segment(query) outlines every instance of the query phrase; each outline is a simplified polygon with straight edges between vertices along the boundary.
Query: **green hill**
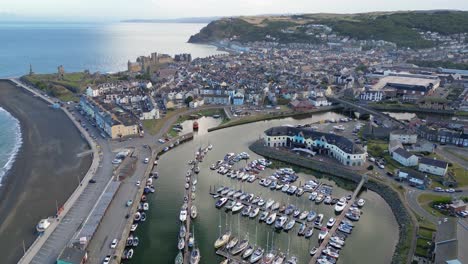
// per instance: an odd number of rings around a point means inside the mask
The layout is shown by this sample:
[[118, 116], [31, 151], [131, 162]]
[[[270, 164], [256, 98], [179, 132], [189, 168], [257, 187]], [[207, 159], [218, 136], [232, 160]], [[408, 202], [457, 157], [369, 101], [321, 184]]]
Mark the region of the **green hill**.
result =
[[307, 26], [313, 24], [321, 24], [331, 27], [333, 32], [341, 36], [347, 36], [361, 40], [384, 40], [396, 43], [399, 47], [426, 48], [436, 45], [432, 41], [424, 40], [417, 31], [430, 31], [442, 34], [452, 34], [468, 32], [468, 12], [462, 11], [412, 11], [410, 12], [380, 12], [340, 15], [342, 14], [310, 14], [287, 16], [268, 16], [224, 18], [211, 22], [198, 33], [190, 37], [189, 42], [196, 43], [204, 43], [215, 42], [227, 38], [232, 38], [241, 42], [258, 41], [265, 40], [267, 35], [279, 42], [283, 43], [298, 42], [315, 43], [319, 41], [313, 34], [306, 34]]

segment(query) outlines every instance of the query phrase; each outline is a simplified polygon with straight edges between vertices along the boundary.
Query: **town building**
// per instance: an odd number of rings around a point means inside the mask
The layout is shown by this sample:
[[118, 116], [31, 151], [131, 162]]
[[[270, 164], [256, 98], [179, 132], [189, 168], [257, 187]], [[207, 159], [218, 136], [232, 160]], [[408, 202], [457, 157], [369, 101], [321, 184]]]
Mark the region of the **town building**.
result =
[[328, 101], [326, 97], [320, 96], [316, 96], [309, 98], [309, 99], [313, 106], [317, 107], [326, 106], [330, 106], [331, 104], [332, 103]]
[[86, 89], [86, 95], [90, 97], [96, 97], [100, 95], [100, 91], [98, 87], [94, 87], [88, 86]]
[[315, 108], [313, 104], [308, 100], [295, 100], [291, 102], [290, 103], [291, 108], [295, 111], [307, 111]]
[[359, 99], [365, 101], [376, 101], [374, 102], [381, 101], [384, 97], [384, 93], [383, 91], [371, 90], [365, 90], [367, 91], [363, 91], [359, 96]]
[[435, 175], [442, 176], [442, 177], [446, 175], [448, 168], [448, 163], [444, 161], [435, 159], [425, 158], [424, 157], [419, 159], [419, 161], [418, 170], [424, 172], [429, 173]]
[[113, 139], [121, 138], [123, 137], [137, 135], [139, 134], [139, 129], [135, 119], [123, 110], [119, 109], [112, 113], [107, 109], [106, 109], [98, 102], [89, 97], [83, 95], [80, 99], [80, 104], [82, 111], [88, 115], [96, 123], [97, 127], [104, 131], [107, 135]]
[[214, 94], [210, 94], [208, 95], [204, 95], [204, 100], [205, 104], [225, 105], [230, 105], [231, 99], [230, 95], [226, 94], [220, 94], [222, 95]]
[[402, 169], [398, 169], [396, 175], [396, 179], [400, 181], [407, 181], [409, 185], [420, 189], [426, 189], [426, 187], [430, 185], [429, 178], [425, 175], [420, 172], [407, 168], [400, 168]]
[[468, 220], [461, 218], [444, 218], [439, 221], [437, 227], [437, 231], [433, 237], [431, 252], [431, 262], [437, 264], [455, 264], [468, 263], [468, 253], [466, 249], [466, 246], [468, 242]]
[[459, 131], [443, 128], [433, 128], [423, 125], [418, 128], [417, 132], [419, 136], [426, 139], [430, 141], [439, 142], [442, 144], [451, 144], [459, 146], [468, 147], [468, 131]]
[[354, 144], [353, 142], [346, 138], [338, 135], [319, 132], [305, 128], [298, 128], [286, 126], [279, 127], [274, 127], [265, 131], [264, 136], [265, 144], [270, 147], [302, 148], [333, 157], [342, 164], [348, 166], [359, 166], [364, 165], [367, 157], [367, 151]]
[[392, 140], [397, 140], [401, 142], [403, 144], [413, 144], [417, 143], [417, 134], [402, 130], [395, 130], [390, 133], [389, 138], [390, 142]]
[[418, 163], [418, 157], [415, 155], [410, 153], [404, 149], [402, 148], [396, 148], [392, 153], [392, 158], [404, 166], [408, 167], [412, 166], [416, 166]]

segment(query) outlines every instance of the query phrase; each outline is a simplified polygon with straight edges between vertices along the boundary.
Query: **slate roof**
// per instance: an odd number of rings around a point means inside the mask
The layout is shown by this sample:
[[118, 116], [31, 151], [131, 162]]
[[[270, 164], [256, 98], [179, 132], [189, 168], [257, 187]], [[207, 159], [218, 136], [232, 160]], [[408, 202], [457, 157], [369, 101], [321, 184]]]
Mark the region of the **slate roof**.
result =
[[447, 162], [441, 160], [426, 158], [422, 157], [424, 158], [420, 158], [419, 161], [420, 164], [424, 164], [433, 166], [441, 168], [447, 168], [448, 164]]
[[295, 136], [302, 132], [305, 138], [311, 138], [314, 140], [324, 137], [328, 144], [332, 144], [338, 147], [347, 153], [352, 154], [360, 154], [364, 153], [364, 150], [358, 146], [348, 139], [344, 137], [338, 135], [320, 132], [313, 130], [309, 128], [299, 128], [284, 126], [280, 126], [278, 127], [274, 127], [269, 129], [265, 131], [265, 134], [269, 136], [281, 136], [285, 135], [290, 136]]
[[404, 149], [400, 147], [400, 148], [395, 149], [394, 152], [403, 157], [406, 159], [407, 159], [414, 155], [410, 153]]

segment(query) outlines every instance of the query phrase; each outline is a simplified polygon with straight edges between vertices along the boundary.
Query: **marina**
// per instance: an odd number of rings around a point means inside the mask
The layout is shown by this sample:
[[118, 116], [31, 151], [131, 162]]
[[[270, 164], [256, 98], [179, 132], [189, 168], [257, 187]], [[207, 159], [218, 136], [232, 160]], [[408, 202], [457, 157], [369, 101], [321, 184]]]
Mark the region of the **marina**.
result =
[[[274, 225], [257, 222], [261, 215], [261, 209], [253, 219], [242, 215], [243, 208], [234, 214], [224, 212], [225, 209], [218, 209], [214, 206], [216, 201], [209, 193], [216, 192], [217, 188], [224, 186], [234, 189], [234, 194], [240, 189], [245, 193], [258, 195], [264, 199], [265, 204], [270, 199], [283, 204], [292, 204], [304, 210], [312, 210], [319, 214], [323, 214], [323, 227], [331, 217], [336, 217], [334, 206], [309, 200], [309, 196], [313, 192], [305, 192], [302, 196], [288, 195], [282, 192], [261, 186], [258, 179], [254, 182], [234, 180], [211, 170], [210, 166], [224, 157], [226, 153], [238, 153], [247, 152], [250, 157], [249, 162], [263, 158], [247, 150], [249, 143], [258, 138], [258, 134], [253, 133], [240, 138], [236, 136], [247, 130], [260, 131], [278, 123], [311, 123], [311, 119], [301, 120], [289, 119], [285, 121], [276, 120], [225, 129], [222, 134], [216, 131], [207, 134], [203, 131], [205, 124], [201, 120], [199, 131], [193, 140], [160, 156], [158, 168], [159, 175], [165, 175], [158, 179], [158, 188], [156, 194], [148, 196], [149, 202], [157, 205], [150, 208], [147, 223], [137, 229], [136, 233], [140, 240], [139, 248], [150, 253], [143, 253], [139, 250], [128, 263], [150, 262], [155, 253], [162, 263], [172, 263], [180, 251], [177, 248], [180, 225], [174, 225], [175, 218], [179, 222], [180, 207], [173, 204], [182, 205], [185, 191], [187, 161], [194, 159], [193, 154], [198, 147], [213, 144], [213, 148], [201, 164], [196, 186], [196, 199], [191, 202], [197, 207], [198, 215], [195, 221], [191, 221], [190, 232], [194, 233], [196, 247], [199, 248], [201, 257], [200, 263], [219, 263], [225, 259], [223, 254], [230, 254], [221, 247], [217, 249], [213, 248], [214, 242], [223, 234], [230, 230], [232, 237], [237, 237], [240, 241], [247, 238], [251, 247], [264, 249], [264, 255], [273, 250], [284, 253], [287, 260], [293, 256], [297, 257], [297, 263], [307, 263], [311, 260], [310, 250], [319, 247], [318, 240], [319, 229], [315, 228], [310, 238], [305, 238], [305, 229], [303, 237], [297, 236], [302, 221], [297, 218], [294, 227], [288, 232], [275, 230]], [[364, 211], [358, 224], [372, 230], [381, 230], [371, 234], [358, 227], [346, 239], [346, 245], [340, 250], [338, 263], [360, 262], [366, 264], [374, 263], [391, 256], [393, 247], [396, 242], [396, 234], [388, 232], [386, 227], [395, 225], [392, 213], [381, 197], [371, 191], [364, 191], [358, 196], [366, 201]], [[294, 185], [302, 185], [311, 180], [315, 181], [320, 185], [313, 191], [317, 192], [322, 185], [327, 190], [332, 190], [332, 197], [345, 197], [351, 194], [353, 190], [345, 190], [329, 179], [318, 177], [302, 172], [295, 172], [298, 177]], [[272, 175], [277, 169], [270, 167], [256, 175], [260, 177]], [[388, 237], [394, 242], [381, 244], [379, 238], [382, 234]], [[227, 143], [227, 138], [236, 138], [235, 144]], [[242, 161], [235, 166], [244, 167], [248, 164]], [[371, 252], [365, 250], [369, 245], [376, 248]], [[233, 257], [239, 262], [240, 252]], [[228, 201], [223, 207], [228, 206]]]

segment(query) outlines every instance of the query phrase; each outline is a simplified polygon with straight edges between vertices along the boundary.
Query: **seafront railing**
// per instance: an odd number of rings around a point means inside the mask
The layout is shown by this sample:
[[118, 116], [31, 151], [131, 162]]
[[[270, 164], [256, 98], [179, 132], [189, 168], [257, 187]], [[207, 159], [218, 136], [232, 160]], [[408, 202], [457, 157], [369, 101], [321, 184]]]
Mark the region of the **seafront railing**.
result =
[[[75, 120], [70, 112], [65, 108], [61, 107], [60, 109], [64, 112], [80, 132], [83, 137], [85, 138], [93, 153], [93, 158], [92, 163], [85, 176], [84, 176], [75, 190], [63, 205], [63, 211], [55, 219], [56, 221], [52, 222], [48, 229], [40, 236], [39, 235], [24, 253], [22, 257], [18, 262], [20, 264], [25, 263], [30, 263], [45, 242], [55, 230], [59, 224], [61, 219], [65, 217], [85, 188], [83, 184], [88, 182], [94, 175], [100, 163], [101, 159], [97, 146], [85, 129]], [[8, 79], [18, 86], [23, 88], [49, 103], [54, 104], [53, 100], [44, 96], [39, 92], [15, 79]]]

